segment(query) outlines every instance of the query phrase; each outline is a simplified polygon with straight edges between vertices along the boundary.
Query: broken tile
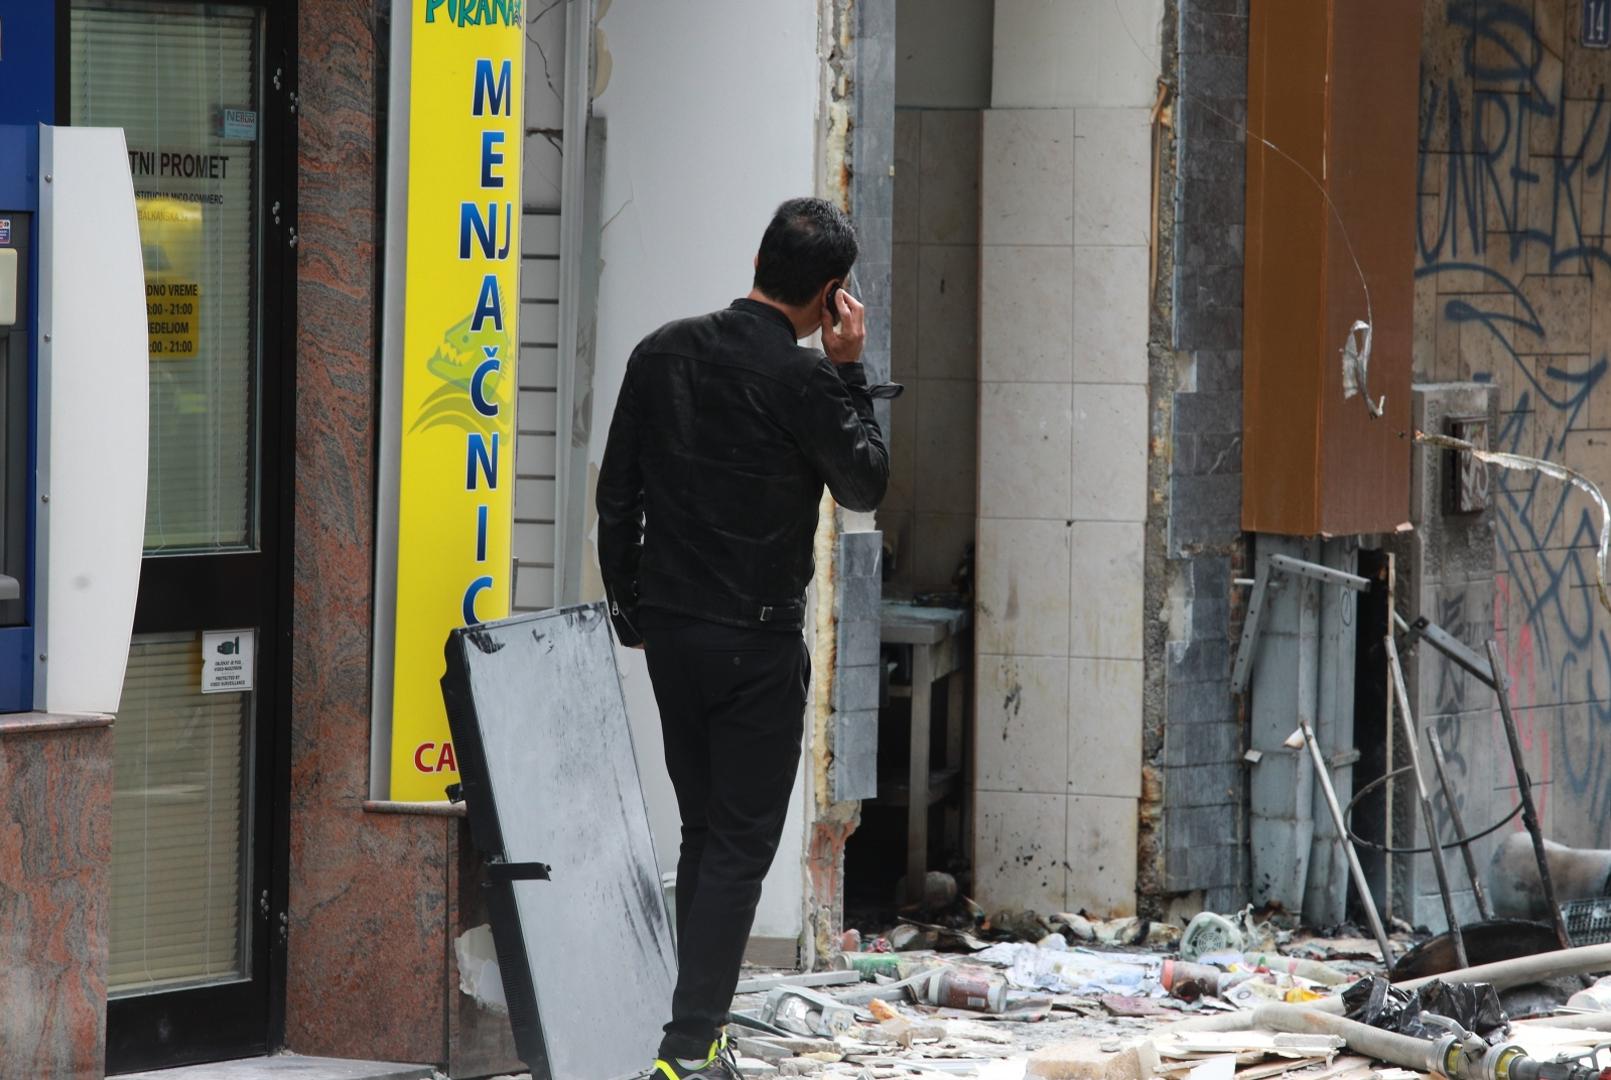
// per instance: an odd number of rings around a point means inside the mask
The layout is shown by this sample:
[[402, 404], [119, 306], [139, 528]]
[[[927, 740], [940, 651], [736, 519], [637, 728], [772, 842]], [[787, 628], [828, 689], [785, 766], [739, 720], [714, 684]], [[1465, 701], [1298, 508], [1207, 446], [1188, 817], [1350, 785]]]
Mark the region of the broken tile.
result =
[[975, 782], [978, 790], [1029, 792], [1057, 795], [1066, 794], [1066, 770], [1069, 751], [1069, 663], [1058, 657], [1005, 657], [982, 655], [978, 661], [975, 694]]
[[1065, 909], [1068, 877], [1066, 855], [1068, 797], [1060, 794], [1037, 794], [979, 791], [976, 796], [974, 871], [977, 895], [973, 898], [988, 910], [1024, 910], [1053, 911]]

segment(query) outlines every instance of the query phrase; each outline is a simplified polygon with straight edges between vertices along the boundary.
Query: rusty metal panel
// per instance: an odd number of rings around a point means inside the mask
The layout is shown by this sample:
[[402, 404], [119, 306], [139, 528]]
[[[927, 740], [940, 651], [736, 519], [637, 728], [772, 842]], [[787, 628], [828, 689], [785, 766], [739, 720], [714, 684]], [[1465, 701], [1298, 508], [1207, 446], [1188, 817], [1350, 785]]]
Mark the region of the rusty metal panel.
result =
[[[1410, 401], [1419, 7], [1396, 0], [1332, 0], [1310, 3], [1255, 0], [1251, 7], [1248, 96], [1247, 256], [1244, 283], [1244, 529], [1292, 535], [1341, 535], [1392, 531], [1408, 520]], [[1343, 398], [1341, 351], [1353, 321], [1369, 318], [1373, 325], [1369, 386], [1372, 397], [1386, 396], [1386, 414], [1373, 420], [1359, 397]], [[1356, 256], [1370, 288], [1370, 308], [1354, 265]]]

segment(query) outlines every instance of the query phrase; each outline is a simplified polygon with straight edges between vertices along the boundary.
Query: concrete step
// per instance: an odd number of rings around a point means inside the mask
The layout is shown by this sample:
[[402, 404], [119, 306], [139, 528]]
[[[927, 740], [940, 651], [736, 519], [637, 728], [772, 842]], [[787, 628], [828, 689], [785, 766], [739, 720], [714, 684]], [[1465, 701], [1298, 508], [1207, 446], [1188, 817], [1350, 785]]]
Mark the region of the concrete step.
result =
[[398, 1063], [310, 1057], [289, 1053], [271, 1056], [120, 1075], [116, 1080], [430, 1080], [437, 1075], [433, 1067]]

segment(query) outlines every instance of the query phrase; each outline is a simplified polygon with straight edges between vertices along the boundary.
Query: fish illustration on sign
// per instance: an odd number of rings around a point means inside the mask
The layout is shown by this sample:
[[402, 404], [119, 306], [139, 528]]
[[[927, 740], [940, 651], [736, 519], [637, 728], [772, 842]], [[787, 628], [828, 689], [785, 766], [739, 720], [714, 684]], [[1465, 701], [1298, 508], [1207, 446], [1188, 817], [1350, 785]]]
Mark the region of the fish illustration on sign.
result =
[[[441, 426], [449, 426], [490, 435], [496, 419], [478, 413], [471, 396], [471, 381], [477, 369], [486, 358], [501, 357], [509, 367], [513, 366], [513, 344], [506, 330], [494, 328], [488, 319], [481, 330], [471, 332], [472, 315], [468, 315], [446, 330], [425, 368], [444, 382], [426, 398], [410, 429], [412, 433]], [[509, 381], [499, 371], [487, 377], [483, 385], [484, 397], [498, 406], [498, 411], [511, 406]]]

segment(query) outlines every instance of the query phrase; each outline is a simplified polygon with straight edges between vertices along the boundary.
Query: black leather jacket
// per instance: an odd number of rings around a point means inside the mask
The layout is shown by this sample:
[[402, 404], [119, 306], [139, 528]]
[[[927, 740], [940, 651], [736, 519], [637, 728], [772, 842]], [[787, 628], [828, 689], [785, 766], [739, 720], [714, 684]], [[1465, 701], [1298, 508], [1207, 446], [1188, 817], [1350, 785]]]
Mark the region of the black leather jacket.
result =
[[875, 508], [887, 488], [889, 461], [861, 364], [834, 365], [819, 351], [798, 346], [789, 318], [768, 305], [742, 298], [724, 310], [667, 324], [641, 341], [629, 361], [610, 429], [596, 494], [599, 559], [616, 633], [626, 646], [641, 642], [635, 615], [640, 605], [742, 627], [798, 630], [803, 623], [805, 590], [814, 572], [813, 542], [824, 483], [841, 506], [861, 512]]

